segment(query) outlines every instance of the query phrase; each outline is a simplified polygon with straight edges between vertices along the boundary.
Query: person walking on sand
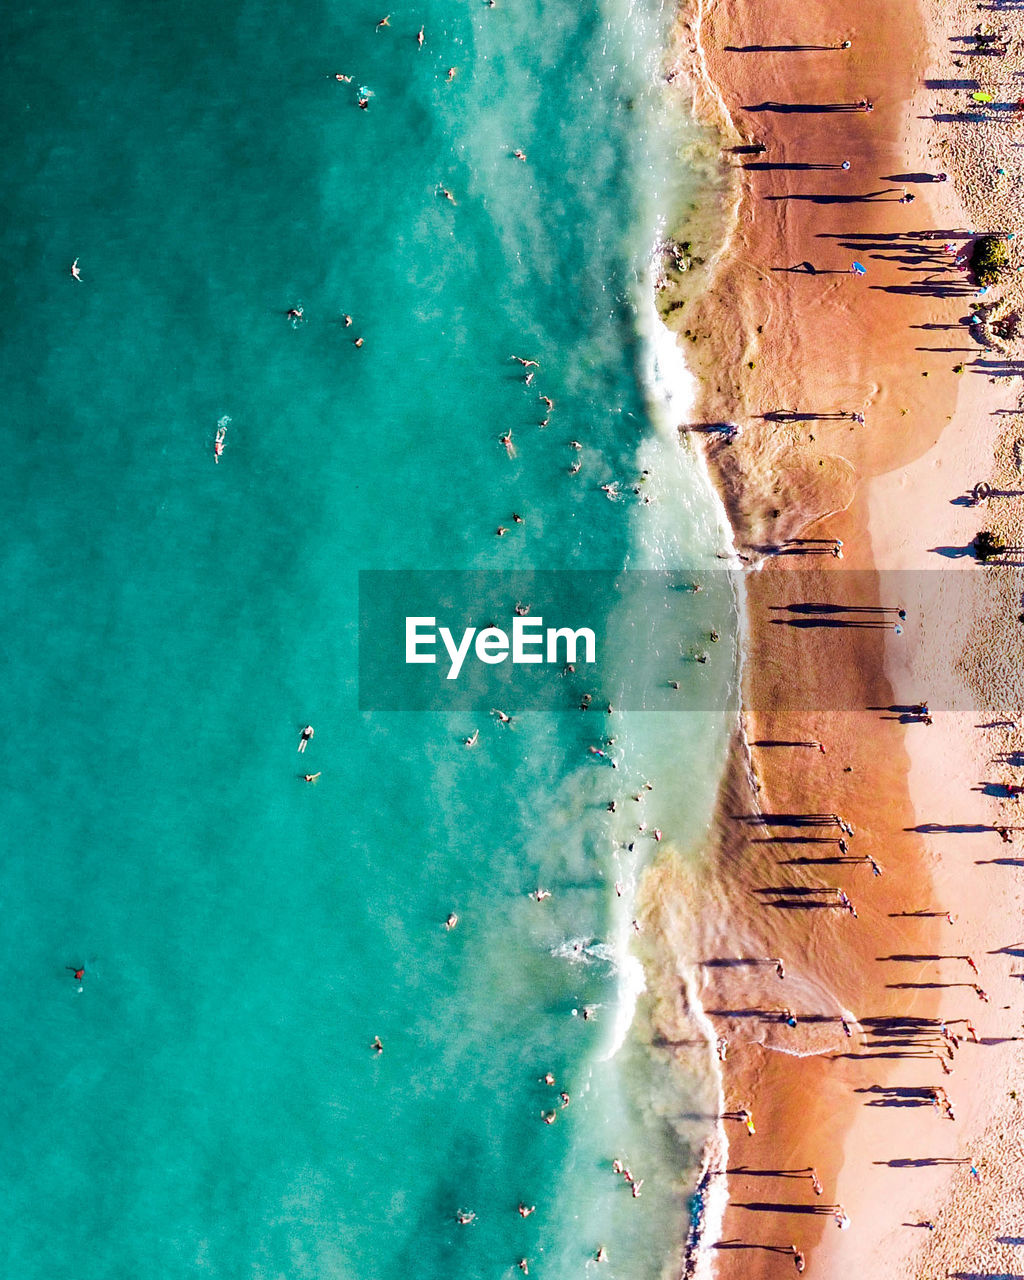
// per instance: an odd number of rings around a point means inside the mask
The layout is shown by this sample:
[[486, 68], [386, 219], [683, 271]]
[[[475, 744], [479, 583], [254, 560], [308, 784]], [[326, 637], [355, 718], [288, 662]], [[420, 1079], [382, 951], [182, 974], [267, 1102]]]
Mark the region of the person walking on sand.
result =
[[969, 955], [964, 955], [961, 959], [964, 959], [974, 973], [978, 976], [979, 971], [974, 959]]
[[299, 753], [304, 753], [309, 742], [314, 737], [314, 730], [312, 726], [307, 724], [301, 732], [299, 745], [297, 749]]
[[782, 958], [772, 960], [768, 960], [770, 964], [774, 964], [778, 978], [783, 979], [785, 978], [785, 970]]
[[741, 1111], [741, 1119], [743, 1119], [749, 1135], [753, 1137], [756, 1133], [752, 1113], [749, 1109], [745, 1108]]
[[812, 1167], [808, 1170], [814, 1195], [821, 1196], [823, 1193], [823, 1187], [815, 1169]]
[[848, 1215], [841, 1205], [836, 1205], [834, 1215], [837, 1225], [841, 1231], [849, 1228], [851, 1224], [850, 1219]]

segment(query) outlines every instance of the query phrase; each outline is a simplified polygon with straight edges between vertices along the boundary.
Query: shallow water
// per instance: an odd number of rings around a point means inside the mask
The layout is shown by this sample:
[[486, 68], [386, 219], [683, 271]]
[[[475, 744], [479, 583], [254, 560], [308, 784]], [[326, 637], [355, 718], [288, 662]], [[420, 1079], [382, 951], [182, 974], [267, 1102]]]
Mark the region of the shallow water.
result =
[[[7, 767], [3, 799], [6, 1008], [2, 1226], [12, 1275], [302, 1277], [490, 1276], [529, 1256], [533, 1275], [571, 1276], [605, 1242], [615, 1277], [658, 1276], [680, 1241], [692, 1149], [674, 1122], [689, 1086], [626, 1034], [642, 976], [630, 952], [632, 886], [654, 842], [626, 851], [633, 815], [605, 813], [610, 775], [586, 756], [594, 724], [573, 713], [530, 713], [510, 731], [462, 715], [358, 712], [356, 584], [360, 568], [650, 568], [711, 566], [725, 535], [701, 470], [649, 403], [655, 381], [684, 397], [683, 374], [657, 345], [643, 278], [659, 219], [687, 184], [673, 159], [688, 135], [666, 112], [654, 80], [664, 14], [642, 4], [470, 6], [453, 15], [431, 0], [375, 31], [376, 9], [319, 5], [71, 6], [5, 13], [0, 93], [10, 129], [2, 242], [9, 280], [4, 546]], [[617, 718], [618, 793], [653, 780], [646, 816], [679, 849], [699, 840], [721, 758], [723, 728], [717, 716], [629, 713]], [[599, 624], [633, 661], [639, 620], [619, 611]], [[710, 610], [724, 635], [715, 679], [731, 680], [729, 602]], [[648, 1181], [638, 1201], [609, 1170], [620, 1154]], [[549, 1127], [548, 1068], [573, 1098]], [[557, 952], [580, 936], [600, 946], [585, 966]], [[636, 504], [628, 487], [647, 467], [652, 504]], [[531, 388], [510, 352], [541, 361]], [[568, 476], [571, 437], [584, 443], [580, 475]], [[227, 415], [224, 458], [213, 464], [213, 433]], [[631, 499], [610, 503], [597, 486], [615, 479]], [[317, 733], [304, 757], [295, 748], [307, 720]], [[542, 904], [525, 896], [542, 882], [554, 895]], [[546, 429], [539, 394], [556, 401]], [[511, 427], [516, 458], [497, 441]]]

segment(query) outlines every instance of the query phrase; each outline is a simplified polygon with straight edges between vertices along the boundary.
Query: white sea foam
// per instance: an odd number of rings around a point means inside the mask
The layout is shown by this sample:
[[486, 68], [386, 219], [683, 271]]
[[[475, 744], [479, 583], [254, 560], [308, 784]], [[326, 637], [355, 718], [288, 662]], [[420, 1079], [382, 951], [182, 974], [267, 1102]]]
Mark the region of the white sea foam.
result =
[[598, 1060], [607, 1061], [615, 1057], [625, 1042], [634, 1018], [637, 1002], [640, 996], [646, 989], [646, 982], [642, 964], [636, 956], [624, 951], [620, 957], [618, 967], [618, 980], [614, 1012], [608, 1044]]

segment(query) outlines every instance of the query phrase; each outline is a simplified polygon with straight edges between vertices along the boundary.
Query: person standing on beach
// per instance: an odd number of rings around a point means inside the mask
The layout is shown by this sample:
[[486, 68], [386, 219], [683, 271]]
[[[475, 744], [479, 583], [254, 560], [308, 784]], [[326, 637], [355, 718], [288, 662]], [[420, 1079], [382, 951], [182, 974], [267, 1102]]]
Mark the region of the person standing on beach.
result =
[[798, 1273], [803, 1273], [806, 1265], [804, 1254], [794, 1245], [790, 1246], [793, 1254], [794, 1264]]

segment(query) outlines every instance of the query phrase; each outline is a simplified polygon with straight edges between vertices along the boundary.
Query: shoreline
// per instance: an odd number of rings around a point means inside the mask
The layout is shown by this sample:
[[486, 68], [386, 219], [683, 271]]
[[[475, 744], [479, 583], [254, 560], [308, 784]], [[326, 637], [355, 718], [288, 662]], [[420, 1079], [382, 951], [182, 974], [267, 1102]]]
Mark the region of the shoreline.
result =
[[[875, 571], [935, 569], [935, 543], [978, 529], [978, 513], [950, 501], [987, 477], [1007, 491], [1024, 470], [1013, 429], [990, 425], [1016, 395], [955, 372], [956, 363], [984, 374], [990, 354], [961, 327], [976, 289], [954, 271], [942, 242], [1012, 225], [976, 198], [959, 212], [987, 142], [964, 118], [938, 116], [959, 65], [948, 39], [984, 17], [965, 4], [952, 14], [935, 0], [896, 15], [874, 0], [835, 20], [824, 0], [775, 21], [747, 0], [726, 0], [711, 13], [697, 0], [676, 31], [671, 67], [689, 66], [698, 112], [722, 132], [725, 160], [737, 167], [730, 230], [696, 298], [671, 273], [661, 312], [679, 335], [704, 394], [689, 433], [701, 439], [742, 553], [762, 571], [747, 575], [742, 719], [722, 785], [708, 885], [677, 867], [655, 866], [646, 885], [646, 918], [673, 956], [661, 956], [654, 1021], [668, 1042], [706, 1017], [730, 1044], [723, 1072], [723, 1113], [753, 1110], [757, 1135], [748, 1138], [739, 1119], [719, 1118], [729, 1149], [710, 1150], [706, 1188], [725, 1204], [719, 1231], [710, 1212], [705, 1239], [689, 1243], [686, 1273], [757, 1279], [787, 1271], [797, 1247], [815, 1272], [923, 1276], [970, 1253], [954, 1239], [977, 1214], [978, 1191], [964, 1164], [1008, 1147], [997, 1120], [1009, 1067], [1023, 1057], [1009, 1036], [987, 1034], [1016, 995], [1007, 963], [981, 957], [1012, 937], [1021, 897], [1004, 872], [997, 904], [974, 861], [997, 858], [1006, 799], [974, 787], [995, 744], [1007, 761], [1024, 743], [975, 728], [975, 710], [1002, 707], [1021, 645], [990, 590], [943, 623], [943, 597]], [[825, 602], [857, 627], [798, 626], [793, 600]], [[940, 1020], [975, 1022], [988, 1052], [954, 1050], [939, 1032]], [[779, 554], [788, 538], [842, 539], [842, 566], [829, 555]], [[1024, 545], [1024, 503], [1015, 498], [990, 523]], [[930, 726], [890, 708], [949, 698]], [[838, 813], [857, 832], [840, 846], [837, 827], [805, 820], [812, 813]], [[681, 922], [667, 905], [674, 893], [689, 894], [701, 923]], [[929, 1097], [936, 1087], [956, 1096], [958, 1123], [948, 1124]], [[873, 112], [811, 110], [830, 101], [851, 106], [867, 96]], [[963, 345], [922, 342], [930, 330], [950, 329]], [[857, 904], [856, 921], [832, 901], [839, 887]], [[995, 637], [1013, 656], [991, 677]], [[866, 263], [867, 280], [851, 277], [839, 254]], [[850, 1217], [853, 1230], [835, 1231], [831, 1204]], [[964, 555], [937, 566], [971, 572], [975, 562]], [[951, 828], [977, 828], [973, 851]], [[992, 993], [985, 1004], [969, 988], [978, 980]], [[1006, 1246], [990, 1260], [1020, 1265]], [[765, 960], [786, 957], [784, 981]], [[820, 1198], [810, 1189], [810, 1166], [824, 1185]], [[1016, 277], [999, 292], [1018, 302]], [[978, 979], [961, 957], [977, 958]], [[906, 599], [878, 594], [897, 586]]]

